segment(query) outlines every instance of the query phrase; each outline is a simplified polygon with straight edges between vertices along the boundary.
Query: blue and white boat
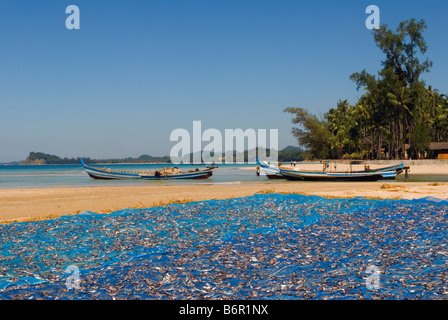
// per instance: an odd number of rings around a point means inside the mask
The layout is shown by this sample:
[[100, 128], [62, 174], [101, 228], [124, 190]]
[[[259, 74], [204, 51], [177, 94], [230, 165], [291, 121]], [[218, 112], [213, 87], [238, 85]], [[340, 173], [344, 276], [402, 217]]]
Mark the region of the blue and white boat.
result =
[[337, 171], [325, 170], [329, 167], [328, 162], [324, 163], [324, 170], [322, 171], [292, 170], [284, 168], [279, 168], [280, 174], [289, 180], [327, 181], [373, 181], [389, 179], [395, 179], [397, 175], [404, 171], [410, 169], [402, 164], [372, 170], [367, 166], [365, 166], [365, 170], [352, 171], [351, 168], [345, 171]]
[[265, 161], [261, 161], [257, 158], [256, 160], [260, 168], [260, 174], [265, 176], [270, 179], [284, 179], [286, 178], [282, 175], [281, 174], [279, 168], [276, 166], [269, 164]]
[[81, 159], [81, 162], [88, 175], [92, 178], [97, 179], [110, 180], [115, 179], [127, 180], [131, 179], [152, 180], [160, 180], [183, 179], [206, 179], [212, 176], [214, 167], [209, 167], [203, 170], [198, 169], [192, 170], [188, 170], [187, 172], [183, 172], [179, 169], [175, 167], [171, 168], [165, 168], [158, 170], [145, 172], [133, 171], [114, 171], [108, 168], [99, 168], [86, 165]]

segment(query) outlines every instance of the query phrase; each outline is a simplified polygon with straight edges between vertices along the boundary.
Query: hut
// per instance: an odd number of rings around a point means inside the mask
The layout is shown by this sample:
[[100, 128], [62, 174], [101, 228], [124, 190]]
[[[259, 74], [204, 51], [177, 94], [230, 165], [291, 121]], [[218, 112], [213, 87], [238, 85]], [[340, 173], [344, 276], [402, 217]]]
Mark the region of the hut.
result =
[[431, 142], [429, 148], [430, 150], [430, 154], [431, 158], [440, 159], [448, 159], [448, 142]]

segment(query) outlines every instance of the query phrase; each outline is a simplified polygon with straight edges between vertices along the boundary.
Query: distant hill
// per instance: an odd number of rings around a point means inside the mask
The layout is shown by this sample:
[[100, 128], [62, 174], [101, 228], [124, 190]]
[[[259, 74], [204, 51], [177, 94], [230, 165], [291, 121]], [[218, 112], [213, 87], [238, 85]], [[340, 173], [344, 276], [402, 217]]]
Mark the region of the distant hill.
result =
[[[136, 158], [130, 157], [119, 159], [91, 159], [90, 157], [62, 158], [56, 155], [48, 154], [41, 152], [30, 152], [29, 156], [25, 160], [20, 162], [21, 165], [36, 165], [59, 164], [80, 164], [81, 158], [86, 164], [105, 163], [171, 163], [171, 160], [169, 156], [156, 157], [149, 155], [142, 155]], [[277, 152], [278, 154], [278, 160], [283, 162], [292, 160], [299, 161], [303, 160], [304, 150], [298, 147], [289, 146]], [[248, 151], [246, 150], [243, 155], [245, 162], [248, 158]], [[233, 155], [234, 161], [238, 153], [234, 150]], [[193, 161], [193, 154], [190, 154], [190, 160]], [[269, 149], [265, 152], [269, 157]], [[256, 149], [257, 153], [260, 150]]]
[[24, 161], [20, 162], [20, 164], [25, 165], [34, 165], [55, 164], [66, 164], [72, 163], [77, 160], [73, 159], [66, 159], [68, 158], [63, 159], [58, 156], [44, 153], [40, 152], [30, 152], [29, 156]]
[[94, 160], [94, 161], [98, 163], [171, 163], [170, 157], [168, 156], [156, 157], [148, 155], [142, 155], [137, 158], [128, 157], [123, 159], [114, 159]]
[[155, 157], [148, 155], [142, 155], [137, 158], [130, 157], [122, 159], [92, 159], [88, 157], [66, 158], [62, 158], [58, 156], [44, 153], [42, 152], [30, 152], [30, 153], [26, 160], [20, 162], [21, 165], [34, 165], [57, 164], [80, 164], [81, 158], [86, 164], [103, 163], [163, 163], [167, 163], [171, 162], [169, 156], [159, 157]]
[[304, 155], [305, 151], [302, 148], [293, 146], [287, 146], [287, 147], [278, 152], [278, 160], [279, 162], [298, 161], [304, 160]]
[[301, 148], [296, 146], [292, 146], [290, 145], [281, 150], [282, 151], [293, 151], [291, 150], [298, 151], [303, 151], [301, 152], [305, 151]]
[[[293, 146], [288, 146], [278, 152], [278, 161], [284, 162], [291, 161], [300, 161], [304, 160], [304, 155], [305, 151], [302, 148]], [[238, 152], [234, 150], [233, 153], [233, 161], [236, 161], [238, 154], [245, 162], [249, 161], [248, 156], [249, 152], [247, 150], [243, 152]], [[263, 150], [259, 150], [259, 148], [255, 148], [255, 155], [258, 156], [262, 152], [268, 156], [270, 155], [270, 149]], [[190, 152], [189, 156], [191, 164], [193, 162], [194, 154]], [[221, 154], [223, 161], [224, 162], [225, 153]], [[201, 154], [196, 153], [196, 155], [200, 160]], [[186, 158], [188, 159], [188, 155]], [[255, 160], [250, 160], [253, 161]]]

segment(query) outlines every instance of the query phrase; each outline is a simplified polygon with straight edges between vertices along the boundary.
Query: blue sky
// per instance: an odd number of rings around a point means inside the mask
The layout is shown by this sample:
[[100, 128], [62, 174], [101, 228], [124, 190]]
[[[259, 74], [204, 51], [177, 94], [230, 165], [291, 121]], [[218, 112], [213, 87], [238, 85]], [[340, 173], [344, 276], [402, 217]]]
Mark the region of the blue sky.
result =
[[[371, 31], [365, 27], [366, 7], [371, 4], [379, 6], [381, 23], [395, 29], [399, 22], [411, 18], [424, 19], [428, 27], [424, 34], [429, 47], [427, 55], [433, 62], [433, 70], [423, 78], [442, 93], [448, 93], [448, 26], [446, 19], [448, 4], [447, 0], [411, 1], [373, 1], [353, 0], [331, 1], [239, 0], [127, 1], [121, 0], [19, 1], [0, 0], [0, 163], [25, 159], [30, 151], [39, 151], [66, 157], [119, 158], [144, 154], [168, 155], [175, 143], [169, 140], [171, 132], [178, 127], [191, 131], [193, 120], [202, 120], [202, 129], [279, 129], [279, 148], [298, 144], [291, 133], [291, 115], [282, 112], [285, 107], [303, 107], [320, 116], [346, 98], [353, 104], [361, 94], [349, 79], [350, 74], [364, 69], [376, 75], [383, 57], [374, 42]], [[80, 30], [67, 30], [65, 8], [72, 3], [80, 8]]]

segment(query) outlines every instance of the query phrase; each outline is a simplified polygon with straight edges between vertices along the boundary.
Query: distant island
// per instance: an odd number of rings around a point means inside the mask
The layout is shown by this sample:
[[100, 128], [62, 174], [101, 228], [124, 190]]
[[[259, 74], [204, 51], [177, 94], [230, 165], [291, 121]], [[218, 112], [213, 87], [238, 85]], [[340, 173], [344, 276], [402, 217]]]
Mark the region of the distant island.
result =
[[[58, 156], [41, 152], [30, 152], [29, 156], [24, 161], [14, 162], [14, 164], [25, 165], [40, 165], [59, 164], [57, 165], [66, 164], [80, 164], [82, 159], [86, 164], [105, 163], [113, 164], [114, 163], [171, 163], [170, 157], [166, 156], [156, 157], [148, 155], [142, 155], [136, 158], [130, 157], [119, 159], [92, 159], [88, 157], [67, 158], [67, 157], [62, 158]], [[283, 162], [294, 160], [299, 161], [303, 160], [303, 158], [305, 151], [299, 147], [289, 146], [278, 152], [278, 161]], [[245, 151], [245, 158], [247, 158], [247, 151]]]
[[306, 155], [306, 151], [299, 147], [293, 146], [287, 146], [287, 147], [283, 149], [278, 152], [278, 161], [281, 162], [286, 162], [294, 160], [295, 161], [300, 161], [304, 160]]
[[58, 164], [80, 164], [82, 159], [86, 164], [105, 163], [171, 163], [169, 156], [158, 157], [154, 157], [149, 155], [142, 155], [137, 158], [130, 157], [121, 159], [91, 159], [90, 157], [64, 158], [54, 155], [48, 154], [41, 152], [30, 152], [29, 156], [23, 161], [19, 162], [20, 165], [35, 165]]

